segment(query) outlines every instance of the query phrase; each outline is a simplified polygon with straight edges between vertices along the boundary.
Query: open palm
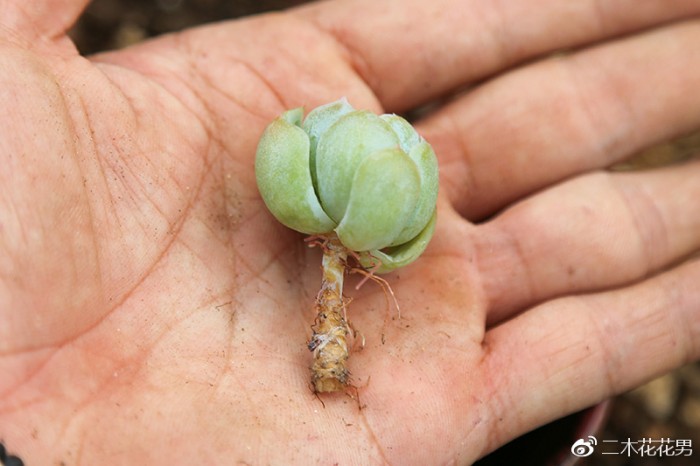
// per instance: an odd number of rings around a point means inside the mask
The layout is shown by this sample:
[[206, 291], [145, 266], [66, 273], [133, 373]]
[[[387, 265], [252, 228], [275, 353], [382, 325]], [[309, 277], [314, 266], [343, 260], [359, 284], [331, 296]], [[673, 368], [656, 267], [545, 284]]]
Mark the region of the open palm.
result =
[[[64, 34], [85, 2], [65, 0], [26, 7], [17, 0], [4, 7], [0, 40], [0, 155], [0, 438], [30, 464], [202, 464], [361, 463], [434, 464], [471, 461], [535, 426], [597, 402], [700, 355], [700, 263], [676, 264], [700, 248], [699, 164], [633, 174], [613, 174], [599, 170], [648, 145], [689, 131], [700, 125], [700, 74], [698, 1], [655, 1], [630, 9], [627, 1], [596, 2], [511, 2], [498, 11], [492, 3], [451, 0], [325, 2], [288, 13], [205, 27], [89, 59], [81, 58]], [[370, 283], [354, 291], [348, 316], [367, 342], [353, 353], [350, 368], [360, 401], [339, 393], [316, 398], [309, 386], [311, 305], [320, 282], [320, 251], [305, 247], [301, 236], [279, 225], [266, 210], [254, 185], [253, 160], [257, 140], [266, 124], [285, 109], [303, 105], [309, 108], [345, 96], [358, 108], [401, 113], [468, 86], [464, 92], [417, 123], [418, 130], [433, 144], [441, 164], [439, 218], [435, 238], [421, 260], [387, 277], [400, 304], [403, 318], [397, 319], [381, 288]]]

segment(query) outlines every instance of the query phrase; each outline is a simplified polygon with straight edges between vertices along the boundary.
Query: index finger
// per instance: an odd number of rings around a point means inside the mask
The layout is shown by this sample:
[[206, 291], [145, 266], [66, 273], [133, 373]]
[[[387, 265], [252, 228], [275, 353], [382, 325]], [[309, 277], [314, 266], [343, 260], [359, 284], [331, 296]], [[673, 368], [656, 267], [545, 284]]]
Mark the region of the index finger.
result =
[[558, 0], [514, 0], [506, 2], [486, 2], [475, 0], [358, 0], [345, 2], [324, 2], [301, 9], [298, 13], [314, 22], [321, 29], [331, 34], [347, 53], [347, 59], [374, 91], [385, 108], [390, 111], [402, 111], [539, 55], [583, 45], [700, 13], [700, 3], [696, 0], [647, 0], [643, 2], [628, 0], [562, 2]]

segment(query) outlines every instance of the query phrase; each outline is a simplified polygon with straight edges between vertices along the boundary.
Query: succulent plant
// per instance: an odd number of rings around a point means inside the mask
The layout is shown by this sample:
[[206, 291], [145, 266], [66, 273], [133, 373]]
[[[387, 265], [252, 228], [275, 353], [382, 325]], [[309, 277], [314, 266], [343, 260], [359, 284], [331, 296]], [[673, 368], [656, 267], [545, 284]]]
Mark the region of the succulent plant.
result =
[[349, 382], [346, 361], [348, 357], [347, 336], [350, 332], [342, 289], [348, 254], [358, 259], [363, 272], [368, 274], [387, 272], [408, 264], [420, 256], [427, 246], [435, 228], [438, 185], [437, 160], [431, 147], [406, 120], [396, 115], [376, 115], [368, 111], [356, 110], [344, 99], [315, 108], [304, 119], [302, 107], [287, 111], [270, 123], [261, 136], [256, 153], [255, 170], [259, 191], [270, 212], [282, 223], [292, 229], [319, 238], [323, 245], [323, 282], [316, 301], [317, 316], [308, 348], [313, 351], [312, 380], [316, 393], [343, 390]]
[[406, 120], [396, 115], [376, 115], [368, 111], [356, 110], [344, 99], [314, 109], [302, 121], [303, 109], [297, 108], [286, 112], [272, 122], [264, 132], [259, 143], [256, 158], [256, 174], [259, 190], [269, 210], [282, 223], [292, 229], [311, 235], [322, 235], [334, 232], [345, 247], [360, 254], [364, 266], [380, 263], [377, 273], [387, 272], [412, 262], [425, 250], [434, 230], [438, 180], [437, 160], [431, 146], [423, 140]]

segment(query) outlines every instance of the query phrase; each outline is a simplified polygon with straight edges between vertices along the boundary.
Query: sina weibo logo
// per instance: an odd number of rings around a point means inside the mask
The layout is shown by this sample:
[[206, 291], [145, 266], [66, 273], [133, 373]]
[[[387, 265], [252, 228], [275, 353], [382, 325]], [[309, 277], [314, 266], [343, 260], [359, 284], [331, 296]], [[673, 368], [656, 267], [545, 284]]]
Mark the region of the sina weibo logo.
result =
[[586, 457], [591, 455], [594, 451], [594, 446], [598, 443], [596, 438], [593, 436], [588, 436], [587, 440], [583, 439], [579, 439], [572, 445], [571, 450], [572, 454], [578, 457]]

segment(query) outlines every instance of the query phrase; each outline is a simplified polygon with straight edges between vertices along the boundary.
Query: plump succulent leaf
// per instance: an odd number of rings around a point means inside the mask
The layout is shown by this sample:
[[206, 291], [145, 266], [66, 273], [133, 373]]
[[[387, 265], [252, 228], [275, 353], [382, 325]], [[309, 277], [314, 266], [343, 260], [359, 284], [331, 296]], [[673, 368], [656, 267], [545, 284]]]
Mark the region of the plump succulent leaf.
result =
[[308, 234], [320, 234], [332, 231], [336, 224], [325, 213], [319, 202], [312, 184], [309, 168], [309, 139], [306, 133], [293, 123], [299, 118], [299, 110], [292, 110], [284, 114], [272, 122], [265, 130], [259, 143], [256, 155], [255, 170], [258, 187], [264, 201], [271, 213], [282, 223], [290, 228]]
[[341, 117], [324, 132], [319, 139], [316, 155], [316, 171], [318, 179], [318, 192], [322, 207], [334, 221], [339, 222], [343, 219], [348, 202], [355, 173], [363, 159], [370, 154], [380, 150], [399, 146], [399, 141], [396, 135], [389, 125], [377, 116], [367, 111], [354, 111]]
[[359, 164], [352, 182], [350, 195], [346, 211], [336, 231], [341, 242], [347, 247], [356, 251], [362, 251], [380, 248], [392, 243], [408, 220], [412, 217], [420, 195], [420, 177], [415, 165], [404, 152], [397, 148], [390, 148], [371, 153]]
[[437, 159], [430, 145], [422, 140], [408, 152], [408, 156], [414, 161], [418, 170], [421, 185], [420, 196], [414, 212], [414, 216], [407, 222], [405, 227], [391, 245], [392, 246], [405, 243], [422, 231], [434, 212], [436, 206], [439, 182], [438, 177], [438, 168]]
[[409, 153], [413, 147], [423, 140], [421, 137], [407, 120], [395, 114], [385, 114], [378, 117], [388, 123], [399, 139], [400, 147], [404, 152]]
[[319, 137], [334, 123], [342, 116], [353, 111], [353, 107], [348, 102], [346, 98], [317, 107], [306, 116], [301, 126], [308, 135], [310, 142], [310, 155], [309, 159], [313, 184], [317, 189], [316, 162], [316, 153]]
[[362, 266], [378, 274], [387, 273], [399, 268], [406, 266], [416, 260], [425, 250], [434, 232], [437, 215], [434, 211], [428, 223], [419, 234], [409, 241], [400, 245], [380, 250], [367, 251], [360, 253], [360, 262]]

